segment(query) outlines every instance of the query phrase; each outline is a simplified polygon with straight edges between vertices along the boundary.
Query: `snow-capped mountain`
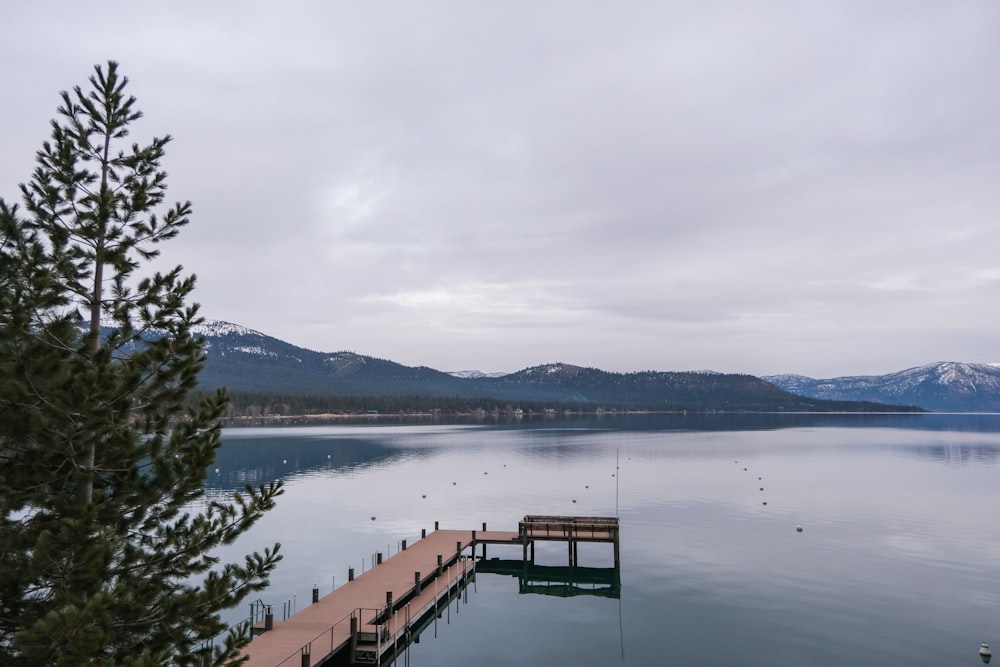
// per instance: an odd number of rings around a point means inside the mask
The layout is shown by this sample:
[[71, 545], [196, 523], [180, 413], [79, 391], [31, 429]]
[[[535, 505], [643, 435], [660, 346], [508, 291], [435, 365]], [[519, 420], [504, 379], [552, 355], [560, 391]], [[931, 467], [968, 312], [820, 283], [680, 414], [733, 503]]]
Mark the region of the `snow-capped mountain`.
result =
[[835, 400], [871, 401], [894, 404], [917, 405], [933, 411], [984, 412], [1000, 411], [1000, 366], [993, 364], [939, 362], [879, 376], [852, 376], [827, 379], [815, 379], [800, 375], [774, 375], [761, 378], [789, 392], [818, 399]]
[[225, 322], [207, 321], [196, 330], [204, 339], [205, 362], [198, 382], [202, 390], [225, 386], [232, 392], [294, 396], [410, 396], [458, 399], [489, 399], [505, 402], [582, 403], [609, 406], [654, 407], [663, 409], [777, 411], [885, 410], [885, 406], [835, 403], [792, 395], [759, 378], [736, 374], [659, 372], [615, 373], [561, 363], [541, 365], [513, 373], [496, 375], [472, 374], [462, 377], [425, 367], [408, 367], [394, 362], [349, 352], [323, 353], [298, 347], [251, 329]]

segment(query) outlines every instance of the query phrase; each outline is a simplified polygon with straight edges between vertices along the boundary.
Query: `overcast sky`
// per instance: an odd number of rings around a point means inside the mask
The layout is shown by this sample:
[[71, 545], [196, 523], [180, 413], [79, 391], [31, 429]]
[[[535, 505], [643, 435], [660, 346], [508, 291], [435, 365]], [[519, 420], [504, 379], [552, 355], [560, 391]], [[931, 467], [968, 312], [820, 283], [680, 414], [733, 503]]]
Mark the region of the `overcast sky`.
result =
[[58, 92], [85, 83], [95, 64], [117, 59], [144, 114], [132, 139], [172, 134], [165, 161], [172, 199], [193, 201], [193, 222], [163, 249], [164, 259], [198, 275], [197, 299], [205, 317], [238, 323], [310, 349], [359, 353], [444, 370], [508, 371], [558, 361], [614, 371], [709, 369], [758, 375], [791, 372], [818, 377], [885, 373], [937, 361], [1000, 362], [1000, 3], [995, 0], [821, 0], [584, 2], [240, 2], [82, 3], [13, 2], [0, 5], [0, 197], [16, 201], [59, 103]]

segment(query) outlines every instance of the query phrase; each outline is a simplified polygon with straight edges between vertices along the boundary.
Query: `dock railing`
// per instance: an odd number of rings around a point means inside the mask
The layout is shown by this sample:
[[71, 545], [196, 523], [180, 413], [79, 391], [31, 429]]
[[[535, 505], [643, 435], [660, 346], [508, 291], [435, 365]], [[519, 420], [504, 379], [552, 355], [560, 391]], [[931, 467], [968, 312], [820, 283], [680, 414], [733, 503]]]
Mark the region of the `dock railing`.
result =
[[617, 539], [619, 526], [618, 518], [611, 517], [587, 517], [545, 516], [527, 515], [519, 524], [519, 535], [522, 540], [539, 539], [564, 539], [568, 538], [613, 541]]

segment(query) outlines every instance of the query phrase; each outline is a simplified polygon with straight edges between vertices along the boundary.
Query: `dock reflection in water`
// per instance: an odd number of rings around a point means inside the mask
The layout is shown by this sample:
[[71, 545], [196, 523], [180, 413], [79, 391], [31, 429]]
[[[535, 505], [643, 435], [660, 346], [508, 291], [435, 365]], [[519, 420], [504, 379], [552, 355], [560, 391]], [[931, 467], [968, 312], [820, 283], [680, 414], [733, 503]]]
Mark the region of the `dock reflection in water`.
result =
[[526, 563], [520, 560], [505, 560], [494, 558], [478, 560], [476, 564], [477, 572], [506, 575], [519, 578], [519, 594], [536, 594], [560, 597], [591, 596], [619, 599], [621, 594], [621, 567], [604, 568], [555, 566], [544, 566]]

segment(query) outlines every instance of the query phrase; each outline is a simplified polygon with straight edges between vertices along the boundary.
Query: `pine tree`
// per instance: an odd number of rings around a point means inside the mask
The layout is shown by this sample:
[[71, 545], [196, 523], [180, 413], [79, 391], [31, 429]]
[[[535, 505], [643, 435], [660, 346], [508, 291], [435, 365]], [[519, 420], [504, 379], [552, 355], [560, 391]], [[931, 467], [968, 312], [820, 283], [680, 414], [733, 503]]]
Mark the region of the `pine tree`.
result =
[[96, 68], [87, 88], [65, 92], [29, 183], [20, 186], [24, 210], [0, 200], [0, 665], [199, 665], [229, 661], [247, 639], [246, 627], [233, 631], [213, 650], [209, 641], [226, 630], [219, 614], [264, 587], [279, 558], [278, 545], [247, 556], [243, 563], [220, 564], [214, 552], [246, 532], [275, 502], [281, 483], [247, 489], [227, 502], [205, 499], [203, 483], [221, 440], [218, 420], [226, 405], [225, 391], [191, 399], [204, 356], [193, 328], [201, 321], [190, 299], [195, 278], [183, 276], [181, 267], [140, 277], [139, 270], [157, 255], [157, 244], [174, 237], [190, 218], [190, 202], [165, 208], [166, 174], [160, 167], [169, 135], [144, 145], [126, 143], [130, 128], [141, 116], [115, 61]]

